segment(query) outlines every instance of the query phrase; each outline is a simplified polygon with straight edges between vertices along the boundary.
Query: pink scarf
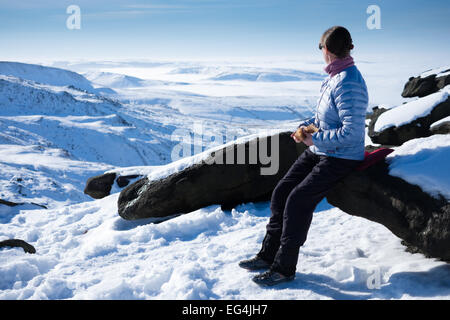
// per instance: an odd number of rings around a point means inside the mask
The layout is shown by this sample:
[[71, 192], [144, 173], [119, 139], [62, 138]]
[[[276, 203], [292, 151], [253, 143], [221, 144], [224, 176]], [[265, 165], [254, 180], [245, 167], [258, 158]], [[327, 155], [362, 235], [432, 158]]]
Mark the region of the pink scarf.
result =
[[339, 73], [343, 70], [349, 67], [354, 65], [354, 61], [352, 57], [351, 56], [347, 56], [347, 57], [341, 59], [337, 59], [332, 62], [326, 66], [325, 71], [332, 77]]

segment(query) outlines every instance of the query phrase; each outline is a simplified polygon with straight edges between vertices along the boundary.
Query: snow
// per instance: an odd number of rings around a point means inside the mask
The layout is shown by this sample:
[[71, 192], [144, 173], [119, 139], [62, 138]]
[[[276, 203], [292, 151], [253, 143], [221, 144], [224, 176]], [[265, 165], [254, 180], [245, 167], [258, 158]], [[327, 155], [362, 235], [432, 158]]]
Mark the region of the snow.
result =
[[164, 86], [174, 84], [174, 85], [178, 84], [181, 85], [186, 84], [181, 82], [177, 83], [171, 83], [166, 81], [152, 80], [146, 80], [135, 77], [129, 76], [124, 74], [120, 74], [107, 72], [90, 71], [92, 72], [87, 72], [83, 75], [95, 85], [98, 86], [102, 86], [110, 88], [132, 88], [137, 87], [160, 86]]
[[397, 127], [412, 122], [418, 118], [427, 116], [434, 108], [437, 105], [448, 99], [450, 89], [450, 85], [434, 93], [410, 102], [398, 106], [387, 111], [380, 115], [375, 124], [374, 131], [379, 132], [391, 127]]
[[36, 65], [13, 62], [0, 61], [0, 74], [34, 81], [40, 83], [55, 86], [72, 86], [76, 88], [92, 92], [94, 89], [90, 82], [81, 75], [77, 73], [67, 70]]
[[390, 165], [390, 174], [401, 178], [412, 184], [418, 185], [425, 191], [436, 197], [443, 196], [450, 201], [450, 168], [448, 164], [448, 159], [450, 159], [450, 140], [448, 135], [434, 135], [429, 137], [410, 140], [406, 142], [401, 146], [396, 148], [388, 157]]
[[439, 125], [443, 123], [450, 122], [450, 116], [446, 117], [435, 122], [431, 124], [430, 129], [433, 129], [433, 127], [437, 127]]
[[[258, 253], [270, 213], [270, 204], [266, 202], [242, 204], [231, 211], [224, 211], [216, 204], [190, 213], [164, 218], [127, 221], [118, 216], [117, 202], [120, 190], [115, 184], [110, 196], [95, 201], [83, 193], [86, 179], [105, 172], [116, 172], [121, 175], [139, 174], [152, 180], [161, 178], [204, 159], [212, 150], [259, 136], [296, 128], [299, 121], [312, 115], [318, 96], [323, 66], [319, 60], [302, 61], [279, 60], [263, 61], [178, 61], [60, 62], [53, 64], [73, 71], [12, 63], [0, 63], [0, 198], [25, 204], [14, 207], [0, 206], [0, 239], [17, 238], [27, 241], [37, 249], [36, 254], [25, 254], [21, 248], [4, 248], [0, 250], [0, 299], [418, 299], [450, 299], [450, 270], [446, 263], [406, 252], [400, 240], [382, 225], [347, 214], [323, 201], [316, 209], [307, 242], [301, 250], [295, 282], [273, 288], [260, 288], [250, 280], [254, 274], [238, 267], [238, 262]], [[402, 173], [409, 182], [420, 172], [429, 180], [429, 192], [445, 194], [450, 190], [445, 173], [449, 147], [444, 137], [435, 136], [400, 146], [391, 156], [391, 174]], [[377, 99], [389, 106], [395, 104], [411, 66], [394, 69], [382, 64], [360, 61], [374, 103]], [[193, 142], [196, 152], [180, 159], [173, 159], [171, 154], [183, 133], [176, 129], [183, 129], [202, 138]], [[225, 135], [224, 145], [214, 145], [210, 138]], [[429, 168], [440, 165], [440, 175], [424, 169], [424, 162]], [[372, 287], [369, 279], [379, 279], [379, 286]], [[83, 91], [81, 83], [96, 89]], [[71, 71], [86, 74], [87, 79]]]
[[[242, 205], [228, 213], [215, 206], [211, 206], [155, 224], [148, 220], [131, 222], [122, 220], [117, 214], [117, 193], [104, 199], [48, 210], [23, 211], [7, 225], [0, 225], [0, 238], [14, 235], [33, 243], [37, 249], [36, 255], [25, 254], [19, 249], [3, 249], [0, 256], [0, 273], [8, 275], [0, 281], [0, 299], [303, 299], [434, 298], [450, 298], [448, 276], [450, 271], [444, 263], [406, 252], [398, 239], [382, 226], [357, 217], [350, 216], [324, 202], [320, 204], [315, 214], [307, 243], [301, 250], [296, 279], [293, 283], [274, 289], [262, 289], [249, 280], [254, 273], [239, 268], [238, 262], [256, 253], [263, 238], [270, 210], [268, 202]], [[380, 276], [380, 289], [368, 289], [367, 279], [377, 272]]]

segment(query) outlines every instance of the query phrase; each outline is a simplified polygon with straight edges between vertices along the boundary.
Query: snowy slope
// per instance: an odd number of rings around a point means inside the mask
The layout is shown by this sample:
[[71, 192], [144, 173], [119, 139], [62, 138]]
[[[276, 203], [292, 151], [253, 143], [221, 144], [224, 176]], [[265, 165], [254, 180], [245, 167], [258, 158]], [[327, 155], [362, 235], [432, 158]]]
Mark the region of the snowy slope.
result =
[[[91, 161], [102, 161], [121, 166], [137, 164], [157, 164], [166, 160], [164, 155], [169, 148], [159, 145], [170, 138], [169, 130], [152, 118], [135, 117], [118, 102], [92, 94], [84, 93], [76, 90], [37, 84], [15, 78], [0, 76], [0, 126], [4, 127], [0, 138], [3, 143], [9, 143], [13, 142], [23, 144], [31, 142], [41, 145], [57, 147], [63, 149], [76, 158]], [[155, 135], [159, 135], [158, 141], [155, 141]]]
[[80, 74], [67, 70], [31, 64], [26, 64], [24, 63], [0, 61], [0, 74], [34, 81], [35, 82], [56, 86], [72, 86], [79, 89], [93, 92], [94, 89], [89, 81]]
[[[85, 183], [88, 178], [116, 166], [144, 165], [165, 163], [169, 160], [167, 156], [173, 144], [170, 135], [174, 127], [156, 120], [160, 111], [143, 110], [127, 109], [117, 101], [70, 87], [52, 85], [0, 74], [0, 198], [18, 202], [34, 202], [52, 207], [57, 205], [89, 200], [83, 193]], [[21, 69], [25, 73], [20, 76], [27, 77], [26, 70], [39, 70], [40, 82], [57, 75], [55, 69], [29, 65]], [[29, 78], [35, 80], [35, 73], [30, 71]]]
[[171, 82], [156, 80], [147, 80], [122, 74], [107, 72], [92, 71], [84, 73], [84, 76], [91, 81], [94, 85], [98, 85], [103, 86], [109, 88], [130, 88], [152, 86], [179, 85], [183, 85], [187, 83], [179, 82], [171, 83]]
[[89, 72], [84, 74], [85, 77], [94, 83], [104, 86], [113, 88], [116, 87], [124, 88], [125, 87], [139, 87], [144, 85], [145, 80], [135, 77], [125, 75], [106, 72]]

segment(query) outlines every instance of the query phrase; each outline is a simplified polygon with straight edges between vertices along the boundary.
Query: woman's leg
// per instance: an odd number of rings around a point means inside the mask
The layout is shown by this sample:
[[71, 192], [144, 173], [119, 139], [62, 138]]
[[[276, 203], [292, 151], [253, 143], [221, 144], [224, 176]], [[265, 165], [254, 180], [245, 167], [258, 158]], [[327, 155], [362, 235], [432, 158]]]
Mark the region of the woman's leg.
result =
[[287, 198], [283, 214], [283, 221], [282, 234], [280, 240], [280, 246], [273, 263], [272, 269], [288, 276], [295, 274], [296, 266], [298, 258], [299, 247], [303, 245], [306, 240], [308, 231], [311, 223], [314, 210], [318, 203], [325, 197], [327, 192], [333, 188], [339, 180], [349, 174], [361, 162], [359, 161], [320, 156], [320, 161], [304, 179], [296, 186], [292, 190]]
[[272, 193], [270, 206], [271, 208], [271, 216], [269, 222], [266, 227], [266, 234], [260, 251], [257, 255], [271, 264], [280, 245], [280, 241], [283, 225], [283, 214], [285, 207], [286, 201], [291, 191], [310, 173], [313, 168], [319, 161], [319, 157], [313, 153], [307, 148], [298, 158], [279, 182]]

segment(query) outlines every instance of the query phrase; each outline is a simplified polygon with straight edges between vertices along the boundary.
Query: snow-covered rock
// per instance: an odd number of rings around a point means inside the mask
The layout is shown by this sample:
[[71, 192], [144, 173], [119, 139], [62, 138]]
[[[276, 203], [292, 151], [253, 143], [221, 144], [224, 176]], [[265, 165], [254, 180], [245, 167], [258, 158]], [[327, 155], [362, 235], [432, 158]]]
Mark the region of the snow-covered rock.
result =
[[[231, 208], [241, 203], [269, 200], [274, 187], [287, 171], [292, 164], [307, 147], [303, 144], [296, 144], [290, 136], [291, 131], [278, 133], [265, 137], [252, 139], [246, 142], [236, 143], [213, 151], [209, 150], [205, 151], [207, 158], [193, 163], [174, 173], [152, 181], [147, 177], [137, 181], [121, 191], [118, 203], [119, 215], [125, 219], [131, 220], [155, 217], [163, 217], [183, 213], [187, 213], [212, 204], [220, 204], [224, 208]], [[268, 153], [262, 155], [261, 148], [266, 145], [267, 151], [271, 156], [267, 158]], [[243, 163], [238, 163], [238, 157], [242, 157]], [[258, 154], [256, 151], [256, 145], [260, 150]], [[250, 159], [255, 156], [254, 162]]]
[[401, 146], [396, 148], [394, 153], [388, 156], [388, 160], [390, 165], [390, 174], [399, 177], [408, 182], [419, 186], [425, 191], [438, 199], [442, 196], [450, 202], [450, 168], [449, 164], [450, 154], [450, 136], [445, 134], [436, 134], [429, 137], [410, 140], [406, 142]]
[[431, 124], [430, 129], [431, 130], [433, 134], [449, 134], [450, 132], [450, 116], [448, 116]]
[[425, 137], [432, 134], [430, 128], [433, 123], [450, 115], [450, 100], [449, 96], [450, 86], [447, 86], [439, 91], [418, 99], [398, 106], [390, 109], [384, 112], [377, 117], [376, 121], [372, 121], [369, 126], [369, 135], [373, 142], [388, 145], [400, 145], [404, 142], [417, 137]]
[[363, 171], [356, 171], [341, 181], [327, 196], [328, 202], [349, 214], [359, 216], [380, 223], [386, 227], [403, 241], [412, 251], [424, 253], [428, 256], [450, 261], [450, 207], [448, 190], [450, 173], [447, 165], [450, 147], [448, 137], [434, 137], [417, 139], [407, 142], [388, 157], [387, 162], [381, 162]]
[[409, 78], [409, 81], [405, 85], [402, 94], [403, 97], [423, 97], [427, 95], [431, 94], [441, 89], [450, 84], [450, 66], [446, 66], [438, 68], [429, 70], [422, 73], [418, 76]]

